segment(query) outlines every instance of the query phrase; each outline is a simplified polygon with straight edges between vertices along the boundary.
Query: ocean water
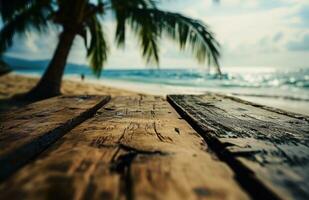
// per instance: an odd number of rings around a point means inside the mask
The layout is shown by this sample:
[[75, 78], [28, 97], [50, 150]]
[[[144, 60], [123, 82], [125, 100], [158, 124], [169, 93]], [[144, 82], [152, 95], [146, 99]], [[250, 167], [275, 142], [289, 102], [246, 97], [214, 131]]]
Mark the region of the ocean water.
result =
[[[226, 67], [221, 77], [213, 73], [209, 73], [205, 70], [201, 69], [138, 69], [112, 70], [108, 69], [103, 71], [100, 78], [95, 77], [89, 68], [83, 66], [70, 64], [65, 71], [65, 76], [70, 77], [80, 78], [81, 74], [84, 74], [86, 79], [96, 80], [98, 81], [103, 80], [105, 83], [108, 79], [113, 82], [117, 81], [122, 83], [126, 82], [130, 85], [134, 84], [151, 87], [158, 86], [163, 90], [162, 93], [174, 92], [187, 93], [202, 93], [206, 91], [212, 91], [225, 92], [237, 95], [263, 97], [270, 97], [309, 101], [309, 68], [289, 69], [280, 70], [273, 68], [230, 68]], [[25, 66], [21, 67], [17, 66], [13, 67], [16, 73], [35, 75], [40, 75], [44, 72], [45, 68]]]
[[[207, 70], [199, 69], [164, 69], [163, 67], [160, 69], [119, 69], [115, 70], [107, 69], [103, 71], [100, 78], [95, 77], [90, 69], [85, 66], [70, 64], [66, 67], [65, 76], [80, 79], [82, 73], [87, 81], [92, 81], [98, 83], [103, 83], [106, 85], [152, 94], [164, 95], [167, 94], [202, 94], [209, 91], [225, 93], [238, 96], [248, 100], [256, 101], [276, 107], [291, 107], [289, 110], [298, 110], [304, 114], [309, 114], [309, 68], [292, 68], [286, 69], [280, 68], [254, 67], [224, 67], [222, 77], [212, 73], [208, 73]], [[48, 62], [47, 61], [35, 62], [24, 62], [19, 60], [18, 62], [11, 61], [11, 65], [16, 73], [32, 75], [42, 75]], [[305, 106], [307, 110], [302, 110]]]
[[282, 98], [309, 101], [309, 69], [287, 70], [283, 71], [271, 70], [258, 71], [254, 70], [239, 71], [232, 69], [221, 76], [209, 73], [203, 70], [174, 70], [124, 70], [118, 71], [108, 70], [103, 73], [102, 79], [111, 79], [138, 83], [159, 85], [163, 88], [168, 88], [167, 90], [172, 92], [175, 90], [184, 93], [202, 93], [208, 90], [231, 93], [237, 95]]

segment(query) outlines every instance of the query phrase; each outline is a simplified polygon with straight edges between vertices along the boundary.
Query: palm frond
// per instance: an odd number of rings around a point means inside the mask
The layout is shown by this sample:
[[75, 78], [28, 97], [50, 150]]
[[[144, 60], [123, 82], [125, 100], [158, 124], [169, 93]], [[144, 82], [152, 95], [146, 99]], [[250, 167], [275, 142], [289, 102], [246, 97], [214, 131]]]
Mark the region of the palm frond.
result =
[[129, 8], [145, 8], [150, 7], [155, 8], [156, 6], [156, 1], [152, 0], [132, 0], [128, 1], [118, 0], [111, 0], [112, 7], [115, 12], [116, 22], [117, 22], [116, 29], [115, 39], [118, 46], [119, 47], [123, 47], [125, 42], [126, 25], [126, 21], [129, 14], [130, 14], [130, 10], [126, 9]]
[[145, 58], [148, 63], [152, 62], [158, 64], [159, 62], [159, 48], [158, 43], [160, 32], [157, 28], [156, 22], [152, 20], [152, 18], [147, 17], [140, 15], [137, 13], [132, 12], [132, 9], [138, 10], [150, 7], [152, 8], [156, 8], [156, 1], [152, 0], [135, 0], [129, 1], [113, 0], [112, 2], [116, 17], [117, 23], [116, 32], [116, 36], [115, 36], [118, 46], [124, 46], [126, 27], [126, 23], [128, 22], [132, 30], [134, 31], [138, 38], [142, 52], [142, 56]]
[[157, 64], [159, 63], [159, 52], [158, 41], [161, 34], [161, 31], [159, 26], [157, 26], [157, 22], [155, 22], [150, 16], [146, 17], [135, 12], [131, 12], [129, 16], [128, 21], [132, 30], [134, 31], [138, 38], [142, 52], [142, 56], [145, 58], [148, 63], [153, 62]]
[[117, 23], [116, 28], [115, 40], [118, 46], [119, 47], [123, 47], [125, 42], [125, 34], [126, 30], [125, 26], [126, 20], [125, 14], [121, 12], [117, 12], [116, 16], [117, 20], [116, 19]]
[[157, 30], [160, 30], [163, 34], [168, 36], [169, 38], [178, 42], [181, 50], [190, 49], [198, 61], [202, 63], [208, 60], [208, 64], [214, 64], [219, 72], [219, 64], [218, 60], [220, 56], [219, 50], [220, 46], [218, 42], [215, 39], [212, 32], [209, 30], [208, 26], [201, 21], [189, 18], [177, 13], [167, 12], [156, 9], [139, 9], [131, 12], [143, 18], [150, 18], [156, 22]]
[[111, 3], [114, 10], [122, 10], [122, 11], [128, 8], [156, 8], [156, 4], [159, 2], [156, 0], [129, 0], [131, 1], [125, 0], [110, 0]]
[[87, 51], [87, 55], [90, 65], [92, 68], [95, 75], [99, 77], [103, 68], [104, 65], [107, 60], [107, 58], [109, 50], [108, 44], [105, 38], [106, 38], [101, 25], [99, 21], [96, 16], [93, 16], [90, 20], [88, 24], [88, 29], [90, 33], [91, 37], [90, 45]]
[[12, 45], [14, 35], [17, 34], [23, 36], [27, 31], [34, 30], [41, 32], [45, 31], [47, 27], [47, 19], [48, 12], [51, 8], [47, 6], [39, 4], [33, 4], [33, 5], [24, 10], [20, 12], [8, 21], [4, 23], [4, 24], [0, 32], [0, 53], [4, 52], [6, 49]]
[[5, 21], [11, 19], [17, 13], [25, 9], [34, 2], [36, 1], [34, 0], [1, 0], [0, 3], [0, 10], [1, 16], [4, 22]]
[[[125, 36], [126, 24], [128, 23], [133, 31], [138, 37], [140, 41], [143, 55], [146, 58], [147, 62], [152, 61], [159, 61], [158, 53], [159, 49], [157, 44], [159, 40], [164, 35], [178, 43], [181, 50], [190, 50], [197, 60], [201, 63], [205, 62], [207, 60], [209, 65], [213, 64], [220, 74], [219, 60], [220, 54], [219, 50], [220, 46], [214, 37], [214, 34], [210, 31], [208, 26], [199, 20], [192, 19], [183, 15], [176, 13], [163, 11], [156, 8], [155, 5], [155, 1], [147, 0], [134, 0], [131, 2], [121, 6], [117, 4], [114, 9], [115, 10], [117, 22], [116, 41], [122, 44], [125, 40]], [[124, 1], [118, 0], [114, 0], [112, 1], [118, 3]]]

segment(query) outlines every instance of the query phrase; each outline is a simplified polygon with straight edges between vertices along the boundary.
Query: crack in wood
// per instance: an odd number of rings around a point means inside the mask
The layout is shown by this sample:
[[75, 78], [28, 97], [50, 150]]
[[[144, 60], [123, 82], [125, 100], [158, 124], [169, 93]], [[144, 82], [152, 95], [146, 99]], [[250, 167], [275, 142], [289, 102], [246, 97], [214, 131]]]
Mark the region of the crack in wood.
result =
[[[168, 96], [167, 101], [172, 105], [182, 118], [183, 118], [202, 136], [210, 147], [217, 155], [219, 159], [226, 163], [235, 171], [236, 179], [240, 184], [248, 193], [252, 199], [280, 199], [280, 197], [268, 188], [254, 176], [254, 172], [249, 169], [241, 164], [237, 159], [235, 159], [226, 151], [226, 144], [220, 142], [218, 138], [221, 137], [212, 137], [211, 134], [218, 136], [220, 136], [213, 128], [205, 125], [205, 124], [209, 124], [207, 120], [202, 117], [199, 113], [195, 113], [193, 108], [189, 104], [185, 105], [185, 110], [184, 112], [180, 97], [176, 96]], [[199, 119], [197, 122], [195, 119], [190, 113], [194, 113]], [[220, 124], [215, 124], [224, 130], [226, 128]], [[232, 145], [227, 145], [228, 146]]]
[[173, 141], [170, 137], [166, 137], [162, 136], [162, 134], [158, 131], [156, 126], [156, 122], [153, 122], [153, 128], [156, 135], [158, 139], [162, 142], [173, 142]]
[[[204, 140], [184, 121], [178, 119], [179, 116], [165, 100], [159, 97], [145, 96], [139, 107], [138, 101], [139, 97], [115, 97], [104, 107], [115, 108], [110, 110], [102, 108], [97, 116], [86, 121], [74, 129], [50, 148], [43, 154], [4, 183], [3, 187], [0, 187], [2, 198], [7, 199], [15, 195], [20, 195], [32, 199], [43, 199], [50, 194], [55, 199], [59, 192], [63, 199], [202, 199], [206, 198], [217, 199], [248, 199], [247, 195], [233, 178], [233, 172], [223, 163], [217, 160], [214, 153], [210, 153]], [[153, 122], [156, 122], [155, 129], [162, 138], [169, 137], [174, 141], [170, 143], [161, 142], [154, 130]]]
[[[134, 184], [132, 177], [131, 166], [136, 157], [141, 155], [144, 156], [164, 156], [169, 154], [159, 151], [150, 151], [140, 150], [123, 144], [119, 144], [119, 146], [112, 158], [110, 166], [110, 170], [111, 172], [115, 172], [120, 175], [120, 180], [119, 191], [120, 193], [124, 193], [127, 200], [133, 200], [134, 198], [134, 190], [133, 192]], [[126, 152], [125, 153], [118, 156], [118, 155], [122, 149]]]
[[143, 96], [144, 95], [140, 95], [139, 97], [138, 104], [140, 107], [142, 106]]
[[[302, 199], [308, 199], [308, 182], [309, 152], [308, 123], [304, 119], [282, 111], [277, 112], [270, 109], [258, 108], [254, 105], [221, 96], [223, 101], [215, 103], [209, 96], [187, 96], [180, 95], [176, 96], [169, 96], [168, 100], [181, 116], [187, 120], [205, 139], [223, 161], [227, 162], [236, 173], [240, 182], [246, 190], [252, 193], [262, 193], [254, 190], [258, 189], [279, 198], [290, 195], [295, 198]], [[212, 106], [203, 105], [204, 101], [209, 101], [216, 105]], [[222, 112], [214, 108], [220, 105], [226, 112]], [[288, 195], [282, 195], [281, 190], [287, 193]], [[269, 185], [273, 185], [270, 190]]]
[[125, 136], [127, 134], [125, 133], [131, 132], [135, 132], [133, 131], [139, 128], [139, 124], [135, 122], [130, 122], [128, 126], [124, 129], [122, 134], [118, 141], [119, 145]]

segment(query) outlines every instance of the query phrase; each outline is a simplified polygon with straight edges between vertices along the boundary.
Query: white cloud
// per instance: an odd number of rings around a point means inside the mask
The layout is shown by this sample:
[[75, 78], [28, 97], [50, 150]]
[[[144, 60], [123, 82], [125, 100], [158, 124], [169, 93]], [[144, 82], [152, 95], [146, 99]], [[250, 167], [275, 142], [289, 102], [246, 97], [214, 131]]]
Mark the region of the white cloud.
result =
[[287, 43], [287, 48], [292, 51], [308, 51], [309, 53], [309, 31], [305, 33], [304, 33], [297, 38], [295, 38]]
[[35, 34], [28, 34], [30, 33], [26, 34], [25, 45], [29, 50], [30, 51], [36, 53], [34, 52], [38, 52], [39, 48], [37, 46], [37, 42], [38, 36]]
[[[279, 6], [269, 9], [257, 9], [254, 11], [250, 10], [245, 12], [241, 11], [238, 13], [234, 11], [229, 14], [212, 16], [204, 16], [204, 21], [208, 20], [208, 22], [216, 34], [224, 49], [224, 62], [226, 65], [238, 63], [241, 65], [254, 65], [263, 61], [266, 55], [268, 61], [264, 63], [269, 65], [269, 61], [272, 56], [274, 57], [273, 64], [278, 63], [278, 54], [282, 55], [282, 60], [285, 60], [284, 66], [291, 65], [296, 61], [288, 60], [286, 55], [290, 53], [287, 48], [287, 43], [292, 40], [307, 32], [309, 27], [299, 28], [303, 22], [299, 14], [299, 13], [304, 6], [299, 3], [295, 3], [288, 6]], [[250, 56], [255, 58], [253, 60], [244, 59], [245, 56]], [[280, 39], [273, 39], [279, 36]], [[300, 63], [305, 66], [304, 62]], [[236, 6], [236, 0], [234, 2]], [[215, 8], [218, 10], [221, 8]], [[246, 60], [249, 62], [244, 62]]]
[[[265, 0], [221, 0], [219, 4], [215, 3], [211, 0], [175, 0], [165, 4], [161, 7], [174, 11], [180, 12], [192, 17], [201, 19], [207, 23], [216, 34], [223, 47], [223, 59], [222, 61], [224, 65], [252, 66], [261, 65], [282, 65], [289, 66], [294, 64], [308, 66], [309, 60], [308, 52], [292, 52], [290, 47], [292, 43], [300, 43], [304, 37], [309, 31], [309, 27], [304, 25], [308, 19], [300, 14], [306, 6], [309, 6], [309, 0], [279, 0], [275, 1]], [[105, 25], [107, 34], [111, 45], [111, 55], [108, 61], [107, 67], [144, 67], [145, 63], [141, 57], [137, 42], [134, 37], [129, 35], [125, 50], [119, 50], [115, 47], [114, 40], [114, 22], [108, 21]], [[22, 55], [36, 59], [52, 57], [51, 56], [57, 42], [56, 30], [39, 37], [34, 34], [30, 34], [25, 41], [19, 39], [17, 45], [12, 49], [11, 54], [18, 54], [20, 58]], [[188, 53], [180, 53], [173, 43], [163, 40], [161, 47], [161, 66], [166, 67], [195, 67], [199, 66]], [[86, 63], [84, 46], [81, 39], [77, 39], [74, 43], [70, 57], [69, 62]]]

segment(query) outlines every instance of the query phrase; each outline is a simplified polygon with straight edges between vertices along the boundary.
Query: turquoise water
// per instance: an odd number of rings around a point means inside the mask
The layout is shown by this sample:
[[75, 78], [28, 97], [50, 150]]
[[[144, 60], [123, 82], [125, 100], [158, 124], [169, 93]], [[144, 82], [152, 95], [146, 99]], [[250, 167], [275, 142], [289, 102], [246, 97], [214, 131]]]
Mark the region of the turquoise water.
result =
[[[175, 94], [202, 94], [208, 91], [219, 92], [227, 94], [235, 95], [246, 100], [265, 105], [275, 107], [289, 111], [309, 115], [309, 68], [287, 68], [255, 67], [238, 67], [224, 67], [222, 76], [209, 73], [205, 70], [199, 69], [191, 69], [187, 70], [181, 69], [164, 69], [162, 66], [160, 70], [149, 69], [113, 70], [108, 69], [103, 71], [102, 76], [98, 79], [94, 76], [88, 67], [82, 65], [68, 64], [65, 72], [65, 76], [80, 79], [82, 74], [86, 76], [86, 81], [92, 81], [98, 84], [102, 84], [138, 92], [158, 95]], [[32, 61], [7, 57], [6, 62], [10, 64], [15, 73], [38, 76], [42, 75], [46, 68], [48, 61]]]
[[[164, 69], [164, 66], [159, 69], [135, 69], [112, 70], [110, 69], [104, 70], [100, 78], [95, 77], [90, 69], [85, 65], [68, 64], [65, 72], [65, 76], [70, 77], [75, 77], [80, 78], [81, 74], [85, 74], [86, 80], [97, 80], [108, 84], [118, 82], [119, 87], [126, 87], [129, 89], [138, 87], [145, 92], [158, 94], [179, 93], [188, 93], [201, 94], [207, 91], [215, 91], [245, 96], [288, 99], [295, 101], [309, 101], [309, 68], [290, 68], [286, 69], [281, 68], [261, 67], [243, 67], [239, 68], [231, 67], [223, 67], [224, 74], [221, 76], [209, 73], [204, 69]], [[16, 73], [35, 75], [42, 75], [48, 63], [48, 60], [36, 61], [20, 59], [9, 57], [5, 57], [5, 61], [13, 68]]]
[[[227, 67], [222, 68], [224, 72], [222, 76], [209, 73], [205, 70], [197, 69], [193, 70], [177, 69], [162, 69], [158, 70], [154, 69], [110, 70], [111, 69], [104, 70], [99, 80], [110, 81], [120, 81], [124, 85], [135, 85], [141, 87], [152, 86], [147, 88], [149, 90], [153, 89], [158, 91], [162, 90], [165, 93], [202, 93], [208, 91], [215, 91], [222, 92], [244, 96], [263, 97], [279, 98], [300, 101], [309, 101], [309, 68], [288, 69], [272, 68], [261, 68], [243, 67], [239, 68]], [[17, 73], [36, 75], [41, 75], [44, 71], [47, 65], [48, 61], [32, 61], [10, 58], [7, 61]], [[90, 69], [85, 66], [80, 65], [68, 64], [65, 72], [65, 76], [71, 76], [80, 78], [81, 73], [85, 75], [86, 79], [98, 80], [92, 73]]]

